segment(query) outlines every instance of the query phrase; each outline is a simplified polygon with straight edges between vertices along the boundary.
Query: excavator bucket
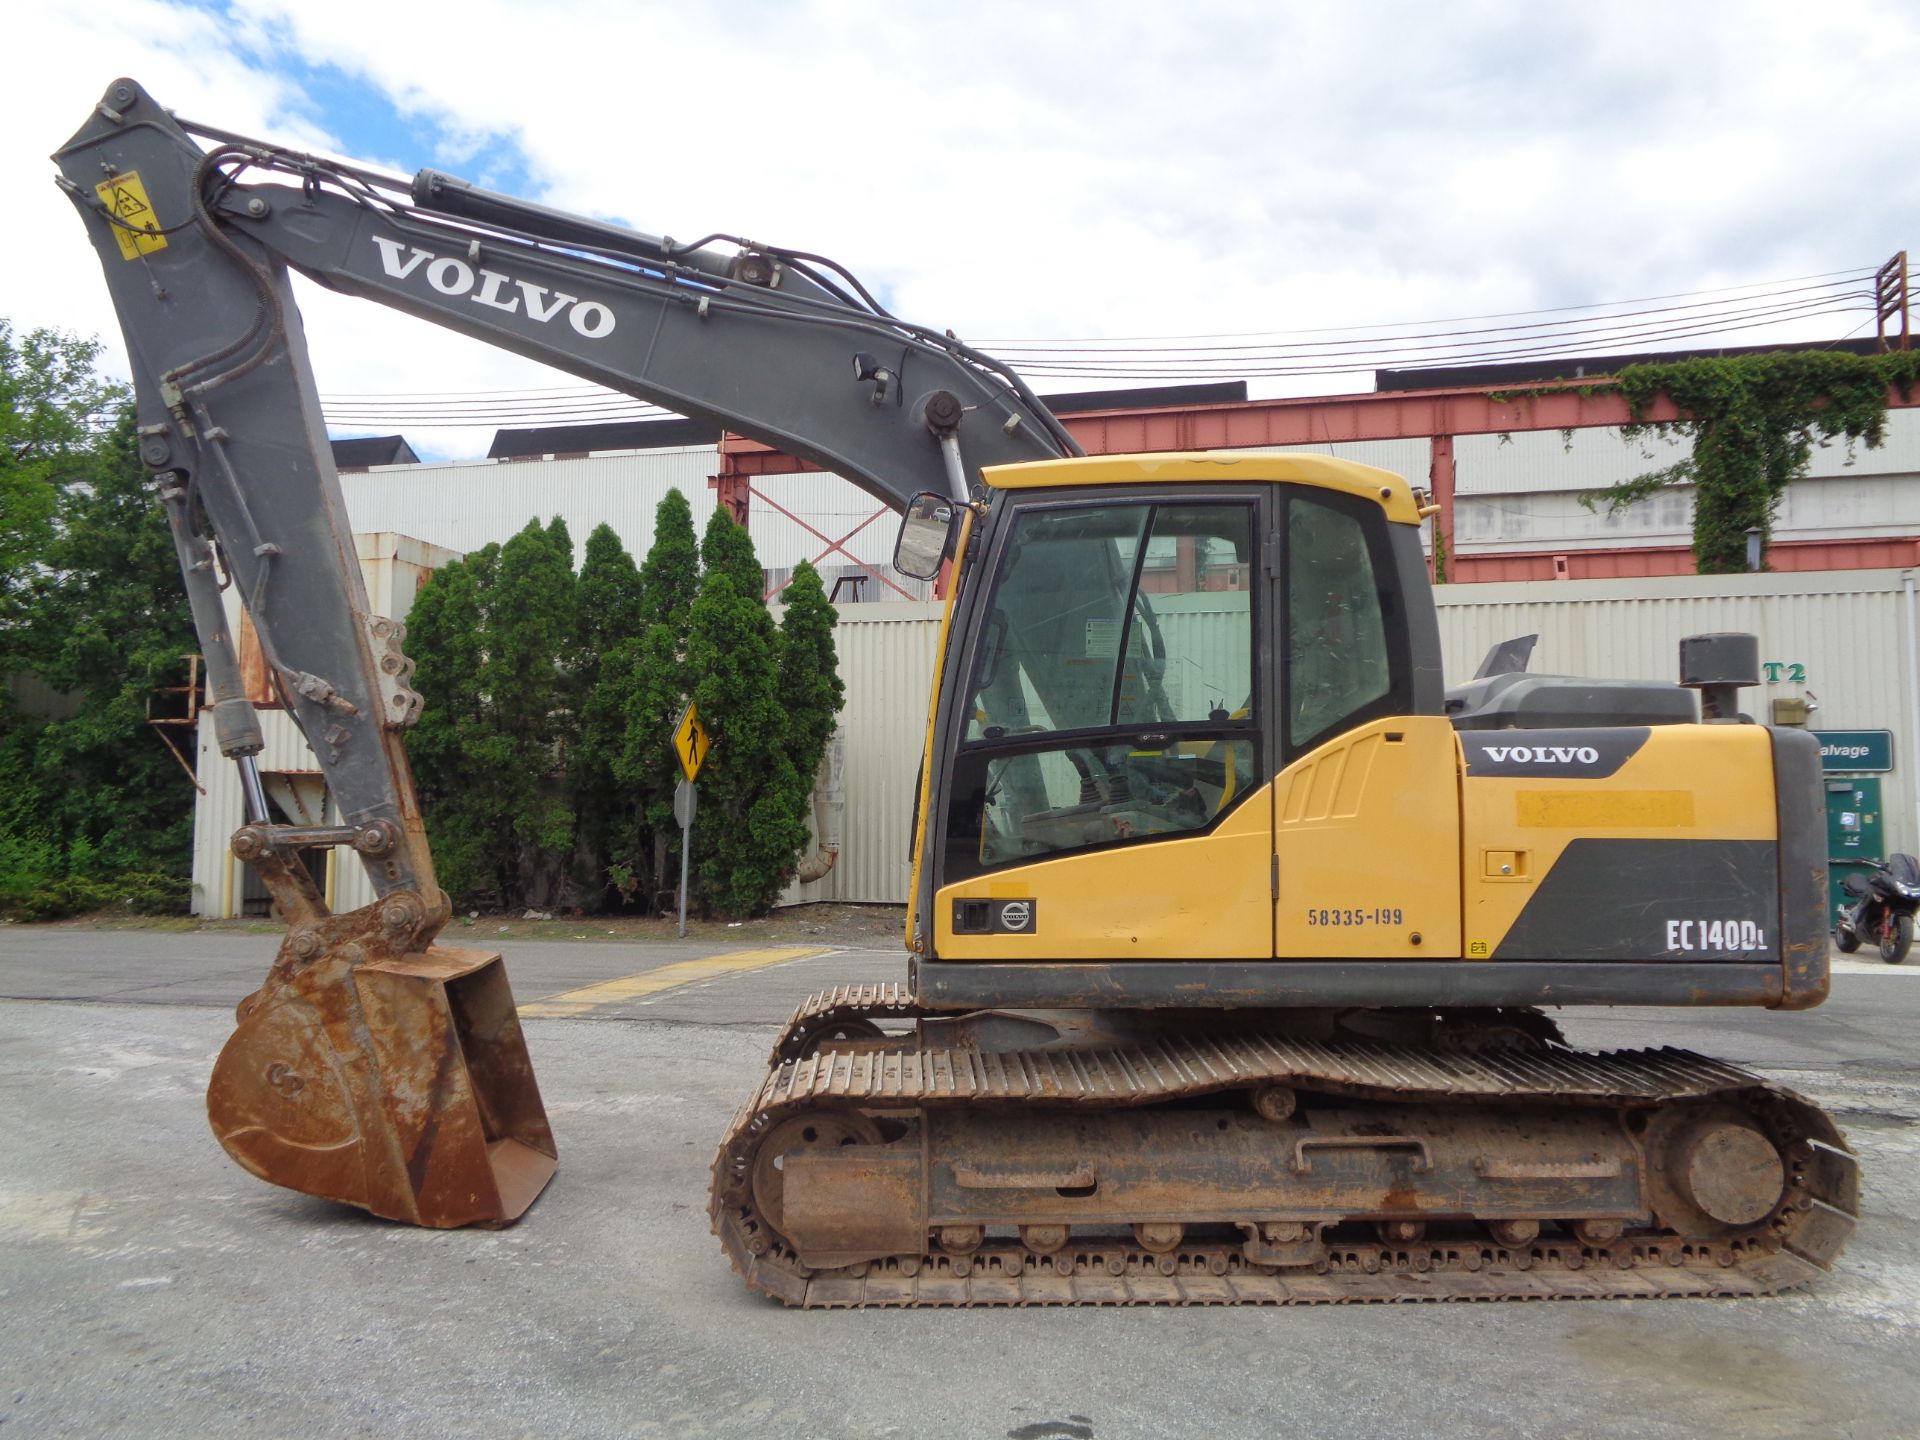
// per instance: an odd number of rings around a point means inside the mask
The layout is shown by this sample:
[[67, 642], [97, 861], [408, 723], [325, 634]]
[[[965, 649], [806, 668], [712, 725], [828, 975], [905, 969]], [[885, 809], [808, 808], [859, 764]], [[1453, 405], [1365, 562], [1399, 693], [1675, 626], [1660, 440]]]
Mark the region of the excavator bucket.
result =
[[501, 959], [497, 954], [438, 945], [388, 958], [367, 958], [363, 946], [308, 940], [311, 960], [300, 957], [298, 936], [291, 936], [265, 987], [240, 1005], [240, 1024], [218, 1057], [207, 1097], [211, 1127], [228, 1153], [255, 1176], [288, 1188], [362, 1207], [385, 1218], [438, 1228], [511, 1224], [533, 1203], [556, 1168], [556, 1152]]

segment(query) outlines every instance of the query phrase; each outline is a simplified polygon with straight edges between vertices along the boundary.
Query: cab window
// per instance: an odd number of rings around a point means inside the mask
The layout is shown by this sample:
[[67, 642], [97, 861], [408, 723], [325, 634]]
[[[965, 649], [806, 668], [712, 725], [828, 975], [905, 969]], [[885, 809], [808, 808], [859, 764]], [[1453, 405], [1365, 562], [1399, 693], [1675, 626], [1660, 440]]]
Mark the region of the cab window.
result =
[[1258, 771], [1254, 628], [1253, 507], [1246, 503], [1133, 503], [1036, 509], [1018, 517], [999, 564], [969, 682], [967, 724], [948, 815], [948, 880], [1037, 857], [1205, 829], [1251, 786]]
[[1380, 507], [1353, 497], [1321, 492], [1295, 492], [1288, 500], [1286, 525], [1284, 702], [1288, 753], [1295, 756], [1371, 717], [1404, 712], [1410, 706], [1410, 672], [1403, 625], [1389, 623], [1396, 598]]

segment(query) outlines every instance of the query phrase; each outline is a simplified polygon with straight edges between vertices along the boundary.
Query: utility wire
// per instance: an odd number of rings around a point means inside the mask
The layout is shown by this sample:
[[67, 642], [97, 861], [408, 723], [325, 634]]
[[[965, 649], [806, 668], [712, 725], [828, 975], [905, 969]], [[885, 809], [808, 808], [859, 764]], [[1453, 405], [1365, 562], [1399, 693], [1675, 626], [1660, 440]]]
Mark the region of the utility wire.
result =
[[[1855, 314], [1874, 303], [1870, 266], [1765, 283], [1617, 301], [1420, 322], [1210, 335], [989, 342], [983, 347], [1031, 377], [1107, 382], [1335, 377], [1388, 368], [1419, 369], [1568, 357], [1586, 352], [1699, 340], [1792, 322]], [[674, 412], [596, 385], [402, 394], [345, 392], [322, 399], [327, 421], [335, 427], [432, 429], [603, 423], [668, 418]]]

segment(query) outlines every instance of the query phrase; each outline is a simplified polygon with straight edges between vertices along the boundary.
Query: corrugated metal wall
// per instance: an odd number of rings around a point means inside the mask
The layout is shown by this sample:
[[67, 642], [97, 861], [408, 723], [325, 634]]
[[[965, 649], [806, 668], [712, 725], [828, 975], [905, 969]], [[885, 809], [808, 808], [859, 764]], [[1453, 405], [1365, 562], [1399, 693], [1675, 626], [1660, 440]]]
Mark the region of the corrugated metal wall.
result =
[[[1813, 728], [1893, 730], [1897, 769], [1882, 780], [1888, 846], [1920, 853], [1913, 794], [1914, 721], [1908, 710], [1907, 643], [1901, 570], [1445, 586], [1436, 592], [1447, 675], [1452, 684], [1469, 678], [1489, 648], [1502, 640], [1538, 632], [1532, 670], [1607, 678], [1674, 680], [1681, 637], [1714, 631], [1748, 631], [1759, 635], [1762, 660], [1805, 666], [1804, 685], [1781, 680], [1742, 693], [1747, 712], [1765, 719], [1772, 698], [1810, 693], [1818, 702]], [[824, 900], [905, 903], [908, 883], [908, 824], [937, 638], [936, 606], [843, 606], [836, 634], [848, 702], [840, 724], [845, 743], [845, 804], [840, 865], [825, 881], [789, 889], [782, 904]]]
[[[940, 606], [931, 602], [840, 606], [835, 636], [840, 674], [848, 692], [838, 731], [844, 802], [836, 821], [842, 850], [834, 869], [821, 881], [789, 887], [780, 904], [826, 901], [904, 903], [910, 886], [910, 823], [936, 656]], [[825, 777], [815, 802], [815, 830], [836, 825], [825, 798], [832, 781]]]

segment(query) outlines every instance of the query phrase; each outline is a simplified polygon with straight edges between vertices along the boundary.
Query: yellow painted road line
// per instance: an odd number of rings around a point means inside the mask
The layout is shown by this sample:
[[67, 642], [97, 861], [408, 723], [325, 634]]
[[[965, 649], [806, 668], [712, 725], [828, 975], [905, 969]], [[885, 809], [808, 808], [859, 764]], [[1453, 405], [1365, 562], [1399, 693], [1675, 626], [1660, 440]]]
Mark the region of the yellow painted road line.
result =
[[557, 1018], [576, 1016], [612, 1003], [627, 1001], [674, 988], [735, 973], [742, 973], [797, 959], [828, 953], [829, 947], [778, 947], [732, 951], [675, 963], [644, 972], [572, 990], [519, 1006], [519, 1013], [524, 1017]]

